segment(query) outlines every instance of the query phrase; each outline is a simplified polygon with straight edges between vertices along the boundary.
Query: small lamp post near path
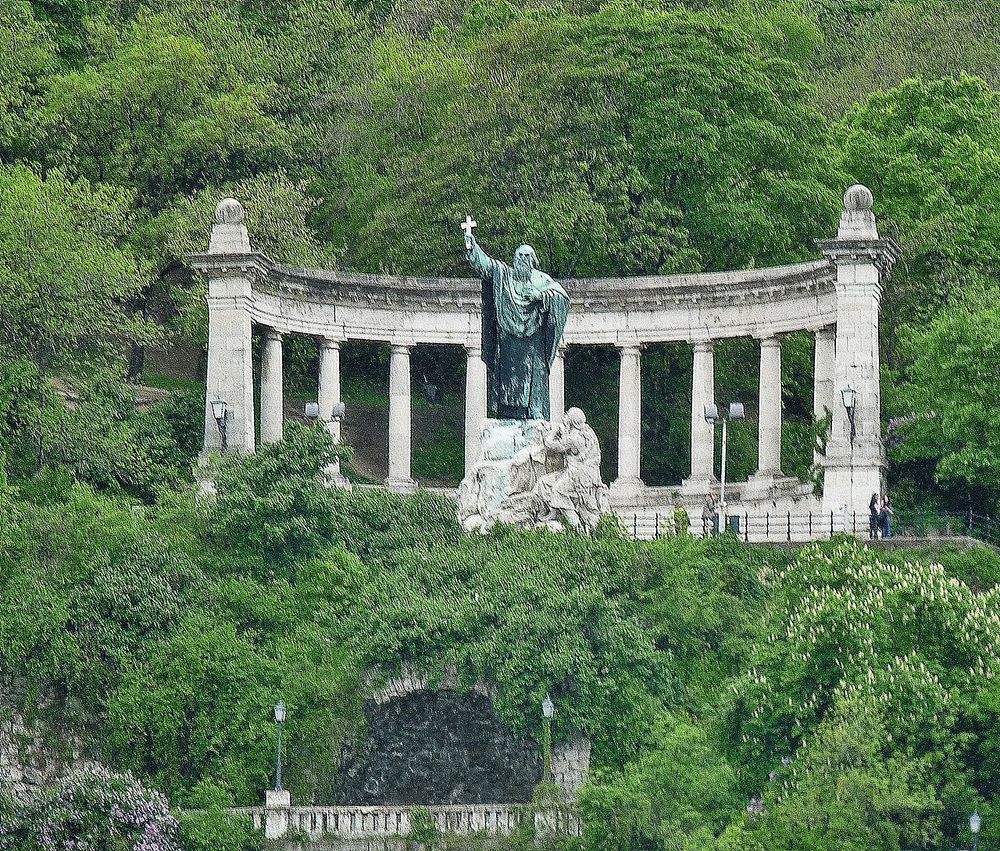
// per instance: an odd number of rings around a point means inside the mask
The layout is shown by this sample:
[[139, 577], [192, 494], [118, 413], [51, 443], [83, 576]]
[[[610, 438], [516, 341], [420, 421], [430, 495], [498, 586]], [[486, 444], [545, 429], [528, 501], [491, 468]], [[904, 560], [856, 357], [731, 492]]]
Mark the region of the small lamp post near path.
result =
[[216, 421], [220, 436], [220, 449], [222, 454], [225, 454], [227, 447], [227, 424], [226, 420], [227, 414], [227, 402], [221, 399], [216, 399], [211, 402], [213, 416]]
[[552, 781], [552, 773], [551, 769], [552, 757], [552, 749], [551, 728], [552, 718], [554, 714], [554, 704], [548, 693], [542, 703], [543, 721], [543, 771], [542, 782], [549, 785]]
[[981, 818], [978, 813], [978, 811], [974, 811], [969, 820], [969, 828], [972, 835], [972, 851], [977, 851], [978, 837], [981, 826]]
[[850, 442], [852, 446], [856, 437], [856, 422], [855, 418], [856, 402], [856, 390], [849, 386], [842, 389], [842, 400], [848, 417], [850, 429]]
[[724, 532], [726, 528], [726, 503], [725, 496], [727, 465], [728, 439], [728, 421], [741, 421], [745, 419], [745, 409], [742, 402], [732, 402], [729, 406], [728, 417], [720, 416], [718, 408], [715, 404], [706, 405], [704, 411], [705, 420], [714, 426], [720, 419], [722, 423], [722, 445], [720, 495], [719, 510], [719, 533]]
[[277, 753], [277, 767], [276, 774], [275, 791], [279, 792], [282, 791], [282, 730], [286, 715], [286, 708], [283, 701], [279, 701], [274, 708], [274, 718], [277, 725], [278, 736]]

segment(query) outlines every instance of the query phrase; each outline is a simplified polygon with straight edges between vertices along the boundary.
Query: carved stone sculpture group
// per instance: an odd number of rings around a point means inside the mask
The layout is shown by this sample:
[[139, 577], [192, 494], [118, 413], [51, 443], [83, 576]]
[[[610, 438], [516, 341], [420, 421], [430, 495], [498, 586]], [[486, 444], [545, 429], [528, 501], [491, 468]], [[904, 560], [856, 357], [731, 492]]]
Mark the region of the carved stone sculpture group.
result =
[[486, 532], [499, 522], [527, 528], [544, 527], [554, 530], [569, 528], [588, 533], [596, 527], [601, 515], [610, 511], [608, 489], [601, 479], [601, 454], [597, 437], [580, 408], [570, 408], [560, 423], [538, 420], [489, 419], [483, 426], [480, 459], [460, 485], [458, 516], [466, 531]]

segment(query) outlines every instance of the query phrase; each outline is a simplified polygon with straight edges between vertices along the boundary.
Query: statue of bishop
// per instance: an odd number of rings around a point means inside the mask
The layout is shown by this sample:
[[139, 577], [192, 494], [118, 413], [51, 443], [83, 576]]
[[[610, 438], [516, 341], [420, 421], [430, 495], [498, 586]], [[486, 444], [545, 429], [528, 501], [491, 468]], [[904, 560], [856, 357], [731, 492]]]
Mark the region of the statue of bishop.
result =
[[488, 372], [488, 409], [496, 418], [518, 420], [550, 419], [549, 373], [565, 328], [570, 303], [567, 293], [559, 283], [540, 270], [536, 253], [530, 245], [522, 245], [515, 252], [512, 266], [490, 257], [480, 248], [472, 232], [475, 223], [469, 217], [464, 224], [466, 250], [470, 264], [482, 279], [482, 357]]

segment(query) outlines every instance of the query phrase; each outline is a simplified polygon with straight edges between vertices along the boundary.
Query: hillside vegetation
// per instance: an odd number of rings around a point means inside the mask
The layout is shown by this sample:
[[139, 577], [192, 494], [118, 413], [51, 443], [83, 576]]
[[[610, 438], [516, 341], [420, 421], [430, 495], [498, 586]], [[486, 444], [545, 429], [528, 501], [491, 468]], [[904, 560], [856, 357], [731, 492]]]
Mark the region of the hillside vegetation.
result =
[[[884, 416], [936, 413], [902, 429], [903, 444], [893, 448], [892, 488], [903, 507], [996, 512], [1000, 486], [994, 386], [1000, 363], [995, 334], [997, 308], [1000, 16], [994, 4], [957, 0], [667, 0], [647, 5], [621, 0], [538, 0], [525, 4], [444, 0], [87, 0], [83, 2], [0, 0], [0, 118], [0, 450], [13, 477], [30, 476], [48, 462], [68, 463], [101, 486], [110, 478], [148, 501], [154, 483], [135, 454], [121, 378], [141, 375], [144, 347], [167, 338], [205, 345], [204, 283], [158, 273], [186, 252], [205, 248], [214, 205], [227, 194], [243, 200], [254, 245], [285, 262], [437, 276], [464, 270], [457, 221], [477, 210], [483, 244], [502, 257], [529, 240], [553, 276], [634, 275], [742, 268], [816, 257], [814, 239], [833, 234], [844, 187], [856, 180], [872, 187], [883, 232], [898, 238], [906, 249], [883, 298]], [[658, 346], [644, 356], [644, 476], [652, 483], [677, 483], [687, 472], [691, 354], [684, 346]], [[812, 356], [809, 335], [796, 335], [784, 344], [785, 470], [804, 476], [812, 457]], [[615, 462], [616, 359], [599, 348], [573, 353], [567, 374], [569, 401], [583, 406], [601, 436], [609, 471]], [[719, 347], [718, 396], [756, 404], [756, 352], [750, 340]], [[460, 397], [464, 357], [443, 347], [415, 353], [415, 374]], [[295, 392], [315, 393], [315, 343], [295, 337], [287, 346], [288, 382]], [[372, 387], [385, 381], [387, 351], [347, 346], [344, 374]], [[741, 478], [754, 466], [755, 424], [734, 429], [733, 474]], [[53, 377], [69, 383], [83, 398], [78, 414], [66, 415], [52, 392]], [[460, 453], [448, 452], [427, 467], [431, 479], [457, 478]]]
[[[556, 738], [591, 737], [595, 771], [579, 802], [586, 833], [566, 846], [583, 850], [862, 851], [968, 847], [967, 814], [984, 814], [983, 848], [1000, 841], [999, 559], [990, 549], [913, 555], [870, 551], [845, 538], [796, 552], [747, 548], [731, 538], [633, 542], [609, 520], [592, 538], [501, 529], [486, 537], [462, 537], [446, 500], [324, 489], [316, 474], [338, 451], [323, 432], [289, 423], [283, 442], [219, 465], [217, 498], [198, 498], [190, 469], [201, 442], [204, 394], [194, 385], [138, 411], [130, 382], [142, 375], [144, 350], [170, 339], [205, 345], [204, 281], [166, 273], [186, 251], [204, 249], [215, 204], [227, 194], [242, 199], [254, 245], [284, 262], [372, 271], [454, 275], [464, 268], [456, 222], [475, 212], [484, 244], [499, 256], [530, 240], [553, 276], [662, 274], [786, 263], [815, 256], [814, 238], [833, 234], [844, 187], [857, 180], [873, 188], [881, 228], [905, 247], [882, 302], [883, 415], [923, 414], [891, 449], [891, 484], [899, 506], [996, 511], [1000, 504], [998, 404], [1000, 296], [1000, 23], [995, 5], [964, 0], [697, 0], [638, 4], [629, 0], [159, 0], [0, 0], [0, 680], [14, 676], [79, 712], [111, 773], [72, 778], [28, 808], [0, 800], [0, 851], [122, 851], [246, 851], [261, 842], [222, 809], [261, 801], [276, 744], [269, 709], [279, 697], [288, 704], [288, 783], [297, 801], [324, 800], [334, 790], [341, 743], [364, 733], [362, 678], [414, 666], [496, 684], [499, 718], [531, 738], [545, 693], [557, 701]], [[676, 483], [686, 472], [690, 351], [666, 345], [644, 353], [644, 476]], [[806, 473], [812, 441], [810, 339], [799, 334], [783, 345], [786, 472]], [[586, 348], [568, 366], [568, 399], [585, 407], [613, 465], [616, 363], [610, 352]], [[718, 400], [756, 400], [753, 341], [732, 341], [717, 354]], [[386, 352], [362, 345], [344, 347], [347, 390], [377, 409]], [[421, 348], [413, 369], [459, 399], [464, 357]], [[315, 345], [300, 337], [286, 347], [291, 392], [314, 388]], [[733, 476], [746, 475], [755, 456], [753, 423], [732, 430]], [[421, 462], [426, 476], [444, 478], [462, 455], [445, 436]]]
[[[1000, 654], [1000, 558], [987, 548], [940, 553], [936, 563], [866, 550], [847, 538], [796, 552], [748, 548], [730, 537], [706, 541], [683, 536], [647, 543], [632, 541], [608, 521], [594, 537], [504, 529], [486, 537], [461, 535], [450, 502], [429, 494], [405, 499], [384, 492], [327, 490], [316, 475], [334, 451], [325, 432], [291, 425], [285, 441], [220, 469], [218, 498], [205, 502], [188, 490], [164, 492], [155, 506], [136, 510], [132, 502], [53, 475], [0, 490], [0, 672], [47, 684], [91, 718], [91, 733], [111, 769], [132, 772], [178, 807], [209, 807], [207, 815], [181, 820], [189, 850], [225, 823], [218, 806], [256, 804], [271, 779], [275, 732], [269, 709], [279, 697], [289, 705], [287, 782], [296, 800], [332, 800], [340, 744], [362, 729], [363, 674], [393, 675], [405, 666], [433, 673], [457, 668], [463, 683], [495, 683], [499, 718], [523, 735], [536, 737], [538, 706], [547, 692], [557, 702], [556, 738], [585, 734], [594, 741], [594, 779], [581, 797], [585, 849], [704, 847], [946, 849], [963, 842], [967, 813], [978, 806], [993, 836], [1000, 709], [996, 664]], [[747, 801], [759, 796], [768, 812], [747, 816]], [[246, 846], [236, 830], [228, 848]]]

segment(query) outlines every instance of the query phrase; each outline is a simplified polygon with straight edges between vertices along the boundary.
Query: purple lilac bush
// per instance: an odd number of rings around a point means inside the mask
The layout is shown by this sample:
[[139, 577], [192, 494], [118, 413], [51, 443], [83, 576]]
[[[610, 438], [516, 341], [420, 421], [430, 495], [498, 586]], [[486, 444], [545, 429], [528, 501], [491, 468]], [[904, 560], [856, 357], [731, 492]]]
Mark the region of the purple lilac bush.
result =
[[117, 774], [102, 767], [72, 772], [54, 788], [30, 805], [16, 809], [8, 809], [0, 830], [0, 851], [139, 851], [180, 851], [179, 826], [164, 795], [146, 788], [129, 774]]

